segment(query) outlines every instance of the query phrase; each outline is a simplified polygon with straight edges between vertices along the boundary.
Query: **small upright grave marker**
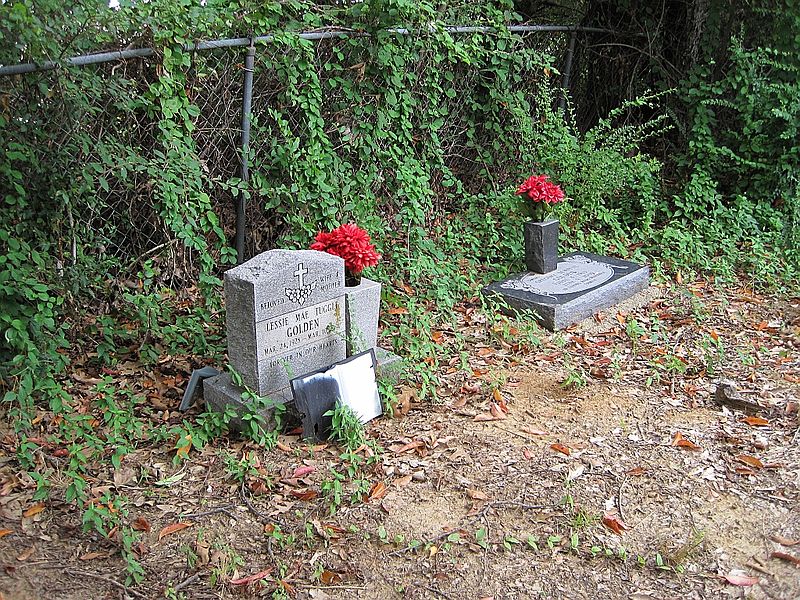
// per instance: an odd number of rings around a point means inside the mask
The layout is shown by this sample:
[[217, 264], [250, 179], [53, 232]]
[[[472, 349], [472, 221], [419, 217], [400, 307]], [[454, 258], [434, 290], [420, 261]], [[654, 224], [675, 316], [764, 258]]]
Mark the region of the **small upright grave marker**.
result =
[[[384, 369], [397, 367], [399, 357], [376, 347], [378, 310], [380, 299], [380, 284], [367, 281], [351, 289], [345, 286], [344, 260], [338, 256], [315, 250], [286, 250], [278, 249], [265, 252], [242, 264], [227, 271], [224, 276], [228, 359], [235, 372], [241, 376], [242, 387], [235, 384], [229, 372], [204, 380], [204, 395], [207, 405], [222, 413], [231, 405], [240, 416], [246, 408], [241, 395], [248, 391], [277, 403], [286, 403], [292, 399], [291, 379], [324, 369], [354, 353], [349, 340], [359, 338], [358, 351], [374, 349], [378, 357], [378, 365]], [[272, 411], [268, 410], [261, 414], [269, 420]]]

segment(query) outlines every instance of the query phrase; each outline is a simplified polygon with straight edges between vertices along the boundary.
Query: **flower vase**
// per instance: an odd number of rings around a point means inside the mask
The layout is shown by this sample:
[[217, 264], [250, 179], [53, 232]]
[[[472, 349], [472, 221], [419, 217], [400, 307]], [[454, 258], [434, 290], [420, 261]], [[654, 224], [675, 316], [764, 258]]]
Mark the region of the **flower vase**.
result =
[[543, 274], [551, 272], [557, 268], [558, 256], [559, 221], [553, 219], [541, 222], [530, 221], [524, 224], [525, 263], [528, 270], [535, 273]]
[[346, 281], [345, 292], [346, 353], [349, 357], [377, 346], [378, 321], [381, 295], [381, 283], [360, 276], [358, 285], [349, 285]]

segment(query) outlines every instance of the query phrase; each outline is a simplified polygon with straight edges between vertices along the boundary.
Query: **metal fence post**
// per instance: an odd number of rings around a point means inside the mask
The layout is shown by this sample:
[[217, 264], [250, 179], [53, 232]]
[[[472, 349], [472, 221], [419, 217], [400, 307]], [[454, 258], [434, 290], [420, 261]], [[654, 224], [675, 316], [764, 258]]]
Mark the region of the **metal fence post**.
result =
[[235, 245], [237, 253], [237, 263], [241, 264], [245, 259], [246, 202], [244, 192], [248, 188], [249, 176], [249, 167], [248, 163], [250, 134], [253, 80], [255, 48], [251, 39], [245, 59], [243, 93], [242, 117], [241, 152], [241, 179], [244, 185], [236, 199]]
[[565, 59], [564, 75], [562, 81], [562, 94], [559, 103], [559, 108], [562, 112], [566, 107], [567, 96], [569, 89], [572, 68], [578, 28], [572, 29], [572, 32], [569, 41]]

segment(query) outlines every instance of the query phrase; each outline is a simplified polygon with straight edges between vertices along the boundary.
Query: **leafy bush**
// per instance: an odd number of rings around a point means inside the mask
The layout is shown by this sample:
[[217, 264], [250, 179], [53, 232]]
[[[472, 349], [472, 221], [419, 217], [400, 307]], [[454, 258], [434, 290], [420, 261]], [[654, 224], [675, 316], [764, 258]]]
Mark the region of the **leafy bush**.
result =
[[775, 250], [784, 248], [788, 260], [798, 266], [800, 198], [797, 174], [800, 170], [800, 147], [797, 143], [800, 132], [800, 66], [796, 54], [765, 47], [745, 48], [741, 39], [734, 38], [729, 49], [730, 61], [721, 77], [716, 77], [710, 65], [699, 66], [687, 80], [683, 94], [693, 107], [688, 137], [689, 149], [684, 163], [690, 174], [683, 193], [675, 198], [674, 218], [694, 221], [711, 215], [720, 225], [719, 231], [709, 231], [704, 241], [712, 247], [720, 243], [728, 255], [735, 244], [743, 250], [742, 258], [771, 246]]

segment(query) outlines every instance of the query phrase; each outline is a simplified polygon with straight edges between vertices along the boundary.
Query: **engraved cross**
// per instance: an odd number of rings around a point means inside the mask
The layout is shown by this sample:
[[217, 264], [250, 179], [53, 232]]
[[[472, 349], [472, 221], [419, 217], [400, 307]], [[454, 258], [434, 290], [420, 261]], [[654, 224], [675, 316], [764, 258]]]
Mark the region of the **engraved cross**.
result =
[[298, 279], [299, 282], [298, 287], [301, 288], [304, 286], [304, 275], [308, 273], [308, 269], [304, 267], [303, 263], [299, 263], [298, 268], [294, 273], [294, 274]]

